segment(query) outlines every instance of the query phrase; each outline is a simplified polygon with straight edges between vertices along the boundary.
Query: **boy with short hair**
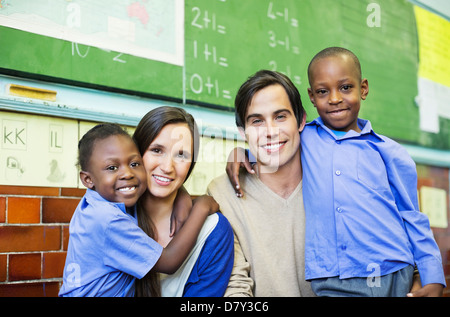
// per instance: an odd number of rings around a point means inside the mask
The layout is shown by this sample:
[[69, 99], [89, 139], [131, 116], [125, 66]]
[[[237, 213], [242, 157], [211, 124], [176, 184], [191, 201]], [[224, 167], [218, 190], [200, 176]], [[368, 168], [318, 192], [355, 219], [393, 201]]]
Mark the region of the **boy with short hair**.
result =
[[154, 267], [157, 271], [171, 274], [176, 271], [189, 253], [210, 210], [217, 211], [218, 205], [211, 199], [204, 201], [199, 208], [194, 208], [183, 226], [171, 242], [165, 249], [147, 235], [137, 224], [135, 204], [147, 188], [147, 180], [141, 156], [136, 145], [128, 134], [117, 124], [100, 124], [88, 131], [79, 142], [79, 164], [81, 168], [80, 179], [87, 188], [86, 193], [81, 200], [70, 222], [70, 235], [62, 286], [58, 296], [102, 296], [113, 297], [134, 296], [134, 282], [136, 278], [142, 278]]
[[302, 134], [303, 188], [306, 218], [305, 274], [317, 296], [407, 296], [411, 287], [414, 264], [418, 268], [424, 290], [430, 295], [441, 295], [445, 280], [442, 267], [440, 251], [432, 235], [427, 217], [419, 211], [417, 195], [417, 176], [414, 162], [403, 148], [392, 140], [373, 131], [369, 121], [358, 118], [361, 100], [365, 100], [369, 92], [368, 80], [361, 77], [361, 70], [358, 58], [350, 51], [336, 46], [320, 51], [309, 64], [308, 71], [310, 86], [308, 94], [320, 117], [307, 124]]

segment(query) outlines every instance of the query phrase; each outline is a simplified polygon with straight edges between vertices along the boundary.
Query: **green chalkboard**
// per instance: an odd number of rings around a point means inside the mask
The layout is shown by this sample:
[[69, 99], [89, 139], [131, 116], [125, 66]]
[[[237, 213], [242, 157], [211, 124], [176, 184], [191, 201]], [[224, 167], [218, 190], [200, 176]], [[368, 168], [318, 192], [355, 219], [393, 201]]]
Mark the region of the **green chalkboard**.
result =
[[182, 67], [120, 53], [107, 51], [94, 47], [35, 34], [5, 27], [0, 27], [0, 66], [5, 74], [20, 72], [20, 75], [33, 77], [42, 76], [49, 80], [64, 82], [84, 86], [101, 87], [139, 93], [158, 95], [182, 99]]
[[419, 110], [415, 102], [417, 94], [417, 75], [419, 59], [418, 42], [413, 6], [408, 0], [380, 0], [375, 3], [371, 0], [298, 0], [184, 0], [184, 62], [182, 66], [115, 52], [0, 26], [0, 70], [4, 73], [17, 73], [23, 76], [39, 76], [47, 80], [66, 81], [72, 84], [110, 89], [128, 93], [169, 99], [232, 111], [235, 94], [243, 81], [259, 69], [273, 69], [287, 74], [300, 90], [309, 121], [318, 116], [307, 96], [308, 83], [306, 69], [311, 58], [320, 50], [328, 46], [344, 46], [355, 52], [361, 60], [363, 74], [369, 81], [370, 91], [367, 100], [363, 102], [360, 116], [371, 120], [376, 131], [403, 142], [444, 149], [450, 148], [450, 120], [440, 118], [440, 134], [423, 133], [419, 127]]
[[197, 100], [207, 103], [219, 104], [232, 107], [235, 94], [240, 85], [251, 74], [262, 68], [281, 71], [285, 73], [300, 87], [302, 82], [305, 51], [302, 45], [302, 29], [301, 25], [302, 17], [301, 1], [219, 1], [187, 1], [185, 14], [186, 18], [186, 45], [185, 49], [186, 63], [186, 77], [187, 99]]

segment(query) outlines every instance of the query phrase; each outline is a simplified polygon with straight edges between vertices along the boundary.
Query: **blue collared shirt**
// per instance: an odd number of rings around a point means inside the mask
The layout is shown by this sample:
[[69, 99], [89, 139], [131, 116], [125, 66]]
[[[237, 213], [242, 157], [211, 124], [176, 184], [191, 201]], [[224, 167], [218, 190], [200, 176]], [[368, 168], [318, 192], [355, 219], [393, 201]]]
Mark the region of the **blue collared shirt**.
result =
[[305, 275], [307, 280], [319, 278], [337, 276], [343, 278], [383, 275], [395, 272], [410, 264], [418, 266], [422, 284], [435, 283], [445, 284], [440, 251], [434, 239], [427, 216], [419, 211], [417, 193], [417, 177], [415, 164], [404, 148], [392, 140], [373, 131], [369, 121], [358, 119], [358, 125], [362, 131], [358, 133], [352, 130], [339, 138], [326, 127], [320, 117], [306, 125], [301, 137], [302, 142], [303, 190], [306, 215]]
[[76, 297], [87, 296], [98, 296], [117, 297], [134, 296], [135, 285], [135, 278], [142, 278], [154, 265], [158, 260], [162, 252], [163, 248], [138, 227], [135, 216], [136, 210], [132, 216], [127, 212], [124, 204], [106, 201], [95, 191], [88, 189], [79, 204], [71, 220], [69, 229], [70, 235], [68, 248], [63, 276], [63, 283], [58, 296], [72, 296]]

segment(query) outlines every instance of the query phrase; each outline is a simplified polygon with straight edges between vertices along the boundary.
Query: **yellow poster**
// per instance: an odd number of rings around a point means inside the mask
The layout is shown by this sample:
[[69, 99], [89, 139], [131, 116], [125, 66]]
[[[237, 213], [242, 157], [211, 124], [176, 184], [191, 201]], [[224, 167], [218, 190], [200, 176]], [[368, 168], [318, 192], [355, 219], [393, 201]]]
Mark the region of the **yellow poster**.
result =
[[415, 5], [415, 11], [419, 42], [419, 55], [420, 59], [419, 70], [419, 77], [426, 78], [449, 87], [450, 87], [450, 36], [450, 22], [441, 17]]
[[419, 93], [416, 101], [419, 107], [420, 113], [420, 126], [421, 130], [434, 133], [439, 133], [440, 128], [439, 123], [439, 117], [450, 119], [450, 105], [448, 101], [450, 97], [450, 22], [443, 18], [418, 6], [414, 6], [418, 33], [419, 51], [418, 88]]

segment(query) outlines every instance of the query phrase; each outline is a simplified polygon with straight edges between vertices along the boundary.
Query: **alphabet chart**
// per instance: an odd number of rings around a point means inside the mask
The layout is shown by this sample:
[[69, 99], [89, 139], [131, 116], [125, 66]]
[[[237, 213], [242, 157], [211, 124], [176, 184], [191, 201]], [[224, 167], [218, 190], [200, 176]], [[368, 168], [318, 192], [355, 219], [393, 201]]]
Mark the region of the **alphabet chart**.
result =
[[11, 185], [77, 187], [78, 179], [76, 164], [78, 135], [78, 121], [73, 120], [44, 117], [15, 113], [1, 112], [0, 127], [0, 136], [1, 140], [0, 149], [0, 184]]

